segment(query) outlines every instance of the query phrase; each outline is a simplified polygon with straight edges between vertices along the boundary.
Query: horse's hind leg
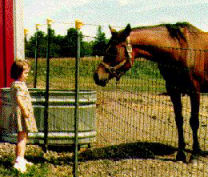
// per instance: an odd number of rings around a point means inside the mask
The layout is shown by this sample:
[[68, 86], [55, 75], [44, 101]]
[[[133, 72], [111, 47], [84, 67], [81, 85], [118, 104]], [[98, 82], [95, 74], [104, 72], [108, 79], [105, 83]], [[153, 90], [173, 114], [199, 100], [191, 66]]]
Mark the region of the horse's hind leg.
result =
[[200, 98], [200, 94], [198, 93], [193, 93], [190, 95], [191, 107], [191, 112], [190, 125], [192, 129], [193, 133], [193, 151], [192, 155], [191, 160], [194, 159], [196, 159], [200, 153], [201, 152], [198, 140], [198, 136], [197, 132], [198, 134], [199, 122], [199, 112]]
[[184, 136], [183, 131], [183, 120], [182, 111], [181, 94], [179, 92], [175, 91], [172, 90], [173, 91], [169, 92], [170, 94], [171, 100], [173, 104], [175, 115], [175, 119], [178, 132], [178, 152], [176, 156], [176, 160], [186, 162], [186, 157], [184, 152], [185, 148]]

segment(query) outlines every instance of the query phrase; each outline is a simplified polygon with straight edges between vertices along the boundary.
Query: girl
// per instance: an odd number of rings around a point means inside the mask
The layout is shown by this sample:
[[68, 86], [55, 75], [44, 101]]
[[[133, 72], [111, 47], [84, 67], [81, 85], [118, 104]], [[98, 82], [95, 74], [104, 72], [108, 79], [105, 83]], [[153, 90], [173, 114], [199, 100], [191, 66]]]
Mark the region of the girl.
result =
[[11, 120], [10, 121], [10, 128], [11, 132], [16, 133], [17, 133], [16, 155], [16, 159], [15, 161], [14, 168], [23, 173], [26, 171], [26, 165], [32, 165], [32, 163], [24, 159], [25, 150], [28, 137], [28, 132], [37, 132], [37, 128], [36, 123], [34, 116], [33, 109], [31, 101], [31, 98], [29, 94], [28, 89], [25, 83], [28, 77], [29, 68], [29, 64], [24, 60], [17, 60], [12, 64], [11, 71], [11, 77], [15, 80], [11, 85], [11, 92], [12, 112], [12, 116], [10, 116]]

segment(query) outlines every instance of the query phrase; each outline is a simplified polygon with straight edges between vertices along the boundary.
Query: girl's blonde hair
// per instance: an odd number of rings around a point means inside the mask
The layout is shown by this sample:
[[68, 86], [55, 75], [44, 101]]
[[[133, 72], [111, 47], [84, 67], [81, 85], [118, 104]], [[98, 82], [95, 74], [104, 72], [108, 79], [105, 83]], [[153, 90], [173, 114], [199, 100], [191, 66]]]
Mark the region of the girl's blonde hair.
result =
[[25, 60], [18, 60], [14, 61], [14, 62], [11, 67], [11, 71], [10, 72], [11, 78], [16, 80], [17, 79], [22, 75], [23, 70], [29, 68], [29, 63]]

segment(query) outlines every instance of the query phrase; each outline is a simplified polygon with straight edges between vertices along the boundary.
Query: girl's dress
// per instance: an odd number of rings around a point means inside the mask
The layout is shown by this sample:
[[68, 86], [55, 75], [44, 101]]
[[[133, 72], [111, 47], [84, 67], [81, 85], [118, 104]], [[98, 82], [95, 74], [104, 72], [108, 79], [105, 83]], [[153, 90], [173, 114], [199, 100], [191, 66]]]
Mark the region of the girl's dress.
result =
[[[12, 113], [10, 116], [10, 131], [13, 133], [22, 132], [20, 131], [29, 132], [37, 132], [38, 130], [37, 131], [36, 121], [34, 116], [31, 98], [27, 87], [25, 83], [26, 82], [18, 81], [14, 81], [11, 86], [10, 91], [12, 107]], [[25, 110], [25, 112], [29, 113], [29, 117], [24, 117], [18, 104], [16, 100], [17, 100], [17, 97], [21, 97], [23, 101], [23, 103], [22, 103]]]

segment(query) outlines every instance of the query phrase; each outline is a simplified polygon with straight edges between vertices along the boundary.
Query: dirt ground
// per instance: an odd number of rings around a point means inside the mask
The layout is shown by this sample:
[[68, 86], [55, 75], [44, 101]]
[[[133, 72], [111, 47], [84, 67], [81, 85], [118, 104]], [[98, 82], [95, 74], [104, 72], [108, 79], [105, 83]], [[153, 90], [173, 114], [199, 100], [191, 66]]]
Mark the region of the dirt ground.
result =
[[[177, 130], [175, 124], [172, 104], [168, 96], [156, 94], [151, 94], [138, 92], [128, 92], [117, 90], [115, 92], [107, 91], [98, 93], [97, 98], [97, 107], [96, 111], [97, 123], [97, 134], [96, 141], [91, 148], [79, 153], [79, 176], [88, 177], [161, 177], [204, 177], [208, 176], [208, 144], [207, 132], [208, 114], [208, 95], [201, 95], [200, 120], [200, 124], [199, 135], [201, 148], [204, 153], [195, 164], [188, 162], [191, 154], [192, 146], [192, 133], [189, 124], [190, 109], [189, 98], [186, 96], [182, 97], [183, 101], [184, 128], [186, 147], [187, 163], [176, 162], [175, 157], [177, 145]], [[53, 160], [49, 160], [51, 168], [61, 171], [65, 169], [70, 171], [66, 173], [71, 174], [71, 168], [67, 168], [68, 163], [67, 159], [71, 161], [72, 155], [52, 152], [50, 158]], [[14, 155], [14, 145], [2, 143], [0, 146], [0, 155], [8, 155], [8, 150]], [[54, 160], [58, 160], [58, 165], [52, 165]], [[66, 160], [61, 156], [66, 156]], [[38, 148], [32, 146], [29, 148]]]
[[[203, 156], [200, 157], [196, 164], [176, 162], [175, 157], [177, 145], [177, 131], [174, 118], [173, 108], [169, 96], [158, 94], [153, 94], [137, 92], [126, 92], [118, 89], [116, 92], [104, 92], [100, 95], [98, 95], [100, 102], [97, 106], [97, 121], [98, 119], [97, 128], [98, 133], [97, 142], [97, 147], [100, 147], [101, 152], [103, 147], [108, 147], [109, 151], [115, 148], [115, 152], [110, 153], [113, 159], [120, 159], [114, 162], [115, 165], [122, 164], [121, 167], [123, 176], [125, 172], [131, 176], [208, 176], [208, 158], [207, 154], [208, 150], [207, 125], [208, 121], [208, 95], [201, 95], [200, 118], [200, 126], [198, 134], [201, 148], [203, 152]], [[183, 96], [184, 131], [187, 154], [187, 162], [188, 162], [191, 154], [192, 146], [192, 132], [189, 124], [190, 110], [189, 96]]]

